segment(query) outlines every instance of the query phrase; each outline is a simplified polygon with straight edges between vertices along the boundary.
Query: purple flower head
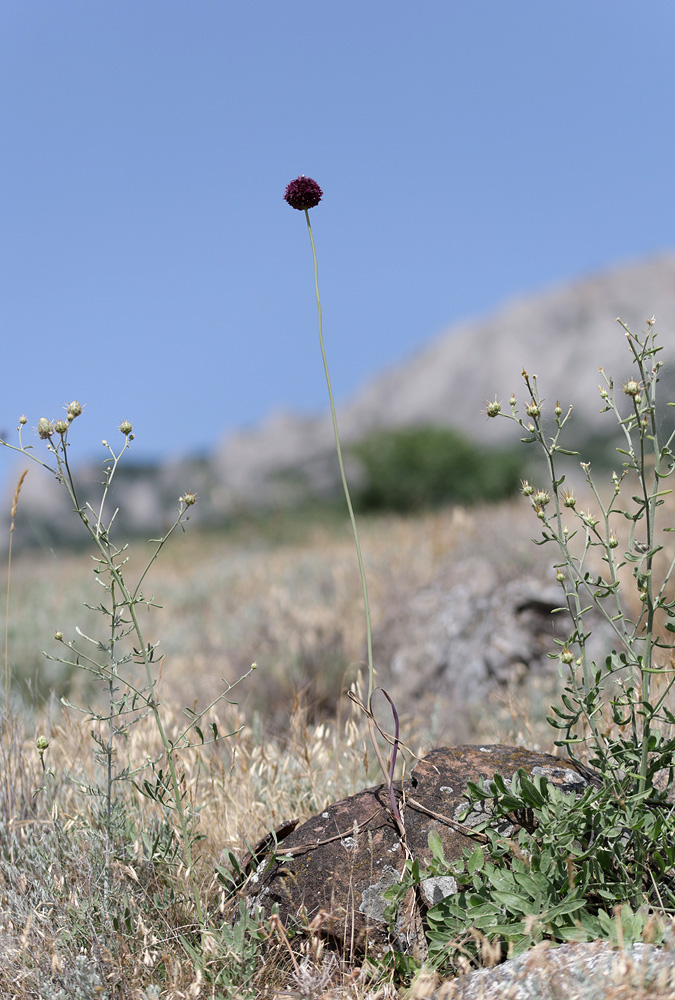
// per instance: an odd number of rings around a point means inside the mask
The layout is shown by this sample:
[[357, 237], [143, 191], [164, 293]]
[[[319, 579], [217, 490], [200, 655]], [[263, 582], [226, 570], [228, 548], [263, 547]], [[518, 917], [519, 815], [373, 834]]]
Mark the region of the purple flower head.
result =
[[287, 185], [284, 198], [291, 207], [298, 210], [304, 210], [312, 208], [318, 205], [323, 193], [317, 182], [305, 175], [301, 175]]

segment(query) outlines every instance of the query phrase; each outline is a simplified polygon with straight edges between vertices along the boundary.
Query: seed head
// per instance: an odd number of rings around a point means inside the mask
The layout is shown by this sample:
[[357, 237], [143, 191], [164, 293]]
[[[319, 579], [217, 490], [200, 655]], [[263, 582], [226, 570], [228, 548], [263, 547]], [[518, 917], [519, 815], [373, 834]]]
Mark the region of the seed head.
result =
[[311, 178], [302, 175], [289, 183], [286, 188], [284, 198], [291, 207], [298, 210], [304, 210], [312, 208], [318, 205], [321, 199], [323, 194], [322, 190], [316, 181]]
[[44, 440], [50, 438], [54, 433], [54, 426], [47, 418], [43, 417], [38, 420], [37, 430], [39, 437]]

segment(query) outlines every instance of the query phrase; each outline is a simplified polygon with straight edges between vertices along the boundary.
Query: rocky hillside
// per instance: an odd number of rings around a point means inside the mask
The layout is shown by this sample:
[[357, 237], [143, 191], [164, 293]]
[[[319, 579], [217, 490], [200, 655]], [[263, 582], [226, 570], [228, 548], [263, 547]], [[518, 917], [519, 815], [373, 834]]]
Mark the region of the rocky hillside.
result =
[[[452, 326], [415, 355], [367, 382], [339, 414], [341, 433], [346, 445], [374, 429], [429, 422], [453, 427], [480, 442], [493, 444], [513, 439], [513, 428], [505, 421], [488, 421], [483, 414], [485, 401], [496, 396], [505, 402], [512, 392], [522, 397], [521, 368], [538, 375], [543, 397], [574, 405], [576, 420], [586, 436], [603, 432], [598, 393], [598, 369], [601, 365], [618, 380], [627, 376], [629, 357], [617, 316], [635, 330], [643, 329], [646, 317], [655, 315], [665, 348], [675, 343], [675, 253], [612, 269], [571, 283], [507, 302], [491, 315]], [[188, 486], [201, 495], [197, 517], [202, 523], [219, 520], [238, 509], [294, 503], [308, 491], [324, 495], [335, 487], [336, 473], [331, 420], [327, 413], [314, 418], [275, 414], [253, 429], [228, 435], [213, 455], [200, 461], [176, 462], [155, 467], [127, 467], [126, 480], [118, 489], [125, 501], [119, 517], [129, 529], [154, 531], [175, 507], [175, 498]], [[57, 488], [37, 472], [28, 479], [22, 498], [23, 538], [43, 541], [67, 532], [72, 517]], [[94, 488], [101, 474], [94, 469], [83, 472]], [[675, 352], [664, 375], [671, 380], [675, 369]]]
[[[354, 441], [371, 429], [427, 422], [452, 426], [478, 441], [492, 444], [513, 439], [513, 428], [505, 421], [488, 421], [483, 414], [485, 401], [496, 396], [505, 402], [513, 391], [522, 398], [521, 369], [537, 374], [543, 396], [572, 405], [589, 434], [602, 431], [598, 368], [602, 365], [619, 380], [631, 365], [618, 317], [638, 331], [644, 328], [646, 317], [656, 316], [664, 345], [675, 344], [675, 255], [664, 255], [635, 264], [623, 266], [543, 292], [507, 302], [495, 314], [452, 326], [412, 357], [368, 382], [339, 414], [341, 436], [345, 442]], [[318, 489], [326, 478], [323, 457], [332, 450], [332, 426], [328, 413], [320, 418], [302, 418], [288, 414], [273, 416], [255, 429], [226, 438], [212, 463], [229, 498], [268, 494], [273, 476], [291, 468], [304, 471]]]

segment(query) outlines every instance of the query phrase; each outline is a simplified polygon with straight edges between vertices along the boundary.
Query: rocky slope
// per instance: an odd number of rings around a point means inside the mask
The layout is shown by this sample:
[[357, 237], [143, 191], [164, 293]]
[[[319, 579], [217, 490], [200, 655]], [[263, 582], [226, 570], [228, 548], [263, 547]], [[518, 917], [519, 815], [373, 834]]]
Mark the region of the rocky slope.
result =
[[[574, 405], [577, 420], [582, 421], [588, 433], [603, 431], [598, 390], [600, 365], [617, 378], [625, 377], [631, 363], [618, 317], [639, 333], [647, 317], [656, 316], [666, 348], [675, 331], [675, 255], [671, 254], [616, 268], [550, 290], [508, 302], [492, 315], [452, 326], [415, 355], [368, 382], [338, 415], [343, 441], [354, 441], [371, 429], [427, 422], [449, 425], [484, 443], [513, 440], [513, 428], [505, 421], [488, 421], [483, 415], [485, 401], [496, 396], [505, 402], [513, 391], [523, 399], [524, 391], [520, 374], [523, 368], [538, 375], [542, 394], [550, 400]], [[228, 497], [274, 494], [273, 477], [289, 467], [301, 470], [318, 490], [327, 479], [324, 456], [332, 451], [333, 433], [329, 415], [310, 419], [279, 413], [252, 430], [227, 437], [214, 457], [213, 465]]]
[[[630, 366], [623, 333], [615, 318], [620, 317], [635, 331], [644, 328], [646, 318], [655, 314], [662, 344], [669, 348], [675, 329], [675, 254], [666, 254], [623, 266], [506, 303], [491, 315], [452, 326], [415, 355], [369, 381], [339, 413], [341, 433], [346, 445], [373, 429], [428, 422], [452, 426], [478, 441], [494, 444], [515, 438], [513, 428], [507, 421], [488, 421], [483, 414], [485, 401], [496, 396], [505, 402], [512, 392], [523, 399], [522, 368], [538, 375], [541, 393], [551, 404], [558, 398], [563, 406], [573, 403], [577, 424], [584, 436], [603, 431], [598, 385], [601, 365], [617, 379], [625, 378]], [[201, 495], [196, 519], [203, 522], [220, 520], [235, 510], [295, 503], [308, 492], [324, 494], [334, 489], [337, 476], [331, 420], [327, 412], [314, 418], [276, 413], [254, 428], [227, 436], [212, 456], [200, 461], [174, 462], [155, 467], [128, 468], [126, 483], [118, 491], [125, 501], [119, 516], [120, 528], [153, 532], [173, 513], [176, 497], [188, 487]], [[23, 527], [17, 527], [17, 540], [44, 541], [67, 532], [73, 518], [56, 485], [37, 473], [28, 478], [22, 497]], [[84, 478], [90, 481], [93, 495], [100, 471], [84, 470]], [[675, 363], [663, 375], [674, 383]]]

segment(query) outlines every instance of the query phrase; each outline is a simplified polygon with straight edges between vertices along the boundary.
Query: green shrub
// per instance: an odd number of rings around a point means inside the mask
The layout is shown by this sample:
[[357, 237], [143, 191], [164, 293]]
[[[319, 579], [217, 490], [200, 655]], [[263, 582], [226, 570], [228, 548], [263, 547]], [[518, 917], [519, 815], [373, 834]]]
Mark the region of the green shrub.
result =
[[[521, 490], [541, 528], [537, 544], [550, 548], [552, 568], [561, 589], [559, 607], [572, 617], [572, 632], [552, 640], [565, 686], [560, 704], [553, 704], [548, 720], [570, 758], [594, 767], [597, 780], [581, 796], [566, 795], [541, 779], [519, 772], [509, 784], [496, 773], [491, 781], [469, 786], [467, 811], [458, 820], [465, 822], [476, 802], [489, 802], [488, 818], [474, 826], [472, 835], [484, 845], [467, 848], [458, 862], [444, 859], [438, 836], [430, 836], [431, 863], [427, 872], [409, 860], [402, 882], [389, 893], [393, 911], [407, 889], [430, 875], [453, 875], [459, 890], [428, 910], [426, 918], [430, 960], [444, 971], [455, 971], [463, 955], [480, 962], [481, 939], [514, 956], [544, 939], [556, 942], [607, 939], [621, 943], [661, 939], [675, 912], [675, 815], [669, 795], [675, 770], [674, 652], [675, 604], [673, 593], [675, 558], [668, 533], [672, 531], [672, 477], [675, 470], [675, 432], [672, 421], [658, 418], [657, 391], [662, 365], [652, 319], [640, 337], [623, 325], [634, 366], [632, 377], [618, 386], [601, 368], [600, 408], [614, 417], [622, 438], [610, 476], [603, 464], [594, 477], [589, 460], [579, 462], [590, 506], [584, 509], [566, 480], [581, 454], [561, 443], [574, 411], [557, 403], [551, 412], [544, 407], [535, 376], [523, 372], [526, 400], [509, 399], [510, 413], [503, 413], [497, 399], [488, 405], [488, 417], [504, 416], [516, 424], [524, 444], [537, 446], [546, 460], [546, 484], [523, 482]], [[592, 609], [612, 628], [614, 646], [598, 661], [590, 659], [588, 615]]]
[[515, 492], [520, 485], [521, 459], [512, 449], [483, 449], [452, 429], [431, 425], [377, 431], [352, 447], [352, 453], [360, 462], [363, 480], [355, 501], [361, 510], [389, 510], [407, 512], [436, 507], [451, 503], [472, 504], [476, 502], [501, 499]]

